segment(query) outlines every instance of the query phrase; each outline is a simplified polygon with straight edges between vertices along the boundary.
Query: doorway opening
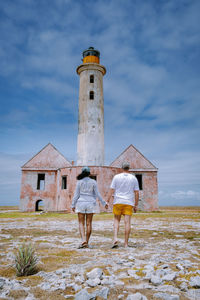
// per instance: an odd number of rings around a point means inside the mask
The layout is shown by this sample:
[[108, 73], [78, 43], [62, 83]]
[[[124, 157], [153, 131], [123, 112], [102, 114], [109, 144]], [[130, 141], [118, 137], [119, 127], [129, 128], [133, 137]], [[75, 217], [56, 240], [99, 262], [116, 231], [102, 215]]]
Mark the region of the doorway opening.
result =
[[44, 211], [44, 201], [40, 199], [41, 200], [36, 201], [35, 207], [35, 211]]

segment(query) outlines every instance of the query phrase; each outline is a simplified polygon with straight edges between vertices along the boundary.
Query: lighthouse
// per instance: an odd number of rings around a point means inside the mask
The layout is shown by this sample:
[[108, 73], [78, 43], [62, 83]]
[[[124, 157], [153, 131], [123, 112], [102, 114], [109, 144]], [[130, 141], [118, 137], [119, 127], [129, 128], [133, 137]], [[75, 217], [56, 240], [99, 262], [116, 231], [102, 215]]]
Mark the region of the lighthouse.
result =
[[[82, 166], [90, 166], [92, 176], [97, 182], [99, 190], [103, 198], [106, 198], [113, 177], [117, 174], [122, 172], [122, 162], [126, 161], [130, 163], [130, 173], [136, 174], [139, 184], [140, 201], [139, 204], [140, 209], [147, 211], [155, 211], [158, 207], [157, 168], [138, 150], [131, 144], [106, 167], [104, 163], [104, 109], [103, 86], [103, 77], [106, 73], [105, 67], [100, 64], [100, 52], [92, 47], [83, 52], [82, 64], [77, 67], [77, 73], [80, 77], [79, 98], [79, 117], [77, 147], [77, 164], [67, 159], [50, 143], [48, 144], [30, 159], [22, 166], [22, 176], [20, 202], [20, 211], [39, 211], [39, 203], [43, 202], [44, 211], [62, 211], [71, 212], [71, 205], [74, 192], [76, 188], [77, 180], [77, 174], [81, 174]], [[101, 211], [105, 211], [103, 207], [100, 207]]]
[[83, 63], [77, 67], [77, 73], [80, 77], [79, 96], [78, 128], [77, 151], [77, 166], [104, 166], [104, 108], [103, 85], [103, 77], [106, 72], [106, 68], [102, 65], [100, 65], [100, 52], [92, 47], [91, 47], [84, 51], [83, 52]]

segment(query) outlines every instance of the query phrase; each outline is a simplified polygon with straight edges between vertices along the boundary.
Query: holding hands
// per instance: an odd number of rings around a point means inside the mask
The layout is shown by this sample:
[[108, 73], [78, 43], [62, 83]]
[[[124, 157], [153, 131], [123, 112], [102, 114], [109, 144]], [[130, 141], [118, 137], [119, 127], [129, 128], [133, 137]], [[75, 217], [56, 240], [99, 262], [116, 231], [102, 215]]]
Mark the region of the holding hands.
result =
[[133, 208], [135, 214], [137, 211], [137, 206], [134, 206], [134, 210]]

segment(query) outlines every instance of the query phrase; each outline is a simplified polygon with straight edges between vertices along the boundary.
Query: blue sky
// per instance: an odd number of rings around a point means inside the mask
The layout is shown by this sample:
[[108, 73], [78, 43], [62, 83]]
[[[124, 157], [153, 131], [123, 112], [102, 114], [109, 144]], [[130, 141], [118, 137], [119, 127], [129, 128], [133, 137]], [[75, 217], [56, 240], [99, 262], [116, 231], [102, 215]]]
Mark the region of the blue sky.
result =
[[13, 205], [19, 203], [21, 174], [20, 167], [50, 141], [68, 160], [76, 160], [76, 151], [79, 79], [75, 69], [81, 62], [82, 51], [92, 45], [101, 52], [101, 63], [108, 69], [104, 79], [105, 123], [105, 146], [106, 164], [110, 163], [128, 146], [132, 144], [159, 168], [159, 205], [200, 205], [200, 199], [200, 119], [199, 115], [200, 111], [200, 33], [199, 29], [200, 1], [196, 0], [106, 0], [88, 1], [60, 0], [8, 0], [0, 2], [0, 137], [1, 144], [0, 149], [0, 205]]

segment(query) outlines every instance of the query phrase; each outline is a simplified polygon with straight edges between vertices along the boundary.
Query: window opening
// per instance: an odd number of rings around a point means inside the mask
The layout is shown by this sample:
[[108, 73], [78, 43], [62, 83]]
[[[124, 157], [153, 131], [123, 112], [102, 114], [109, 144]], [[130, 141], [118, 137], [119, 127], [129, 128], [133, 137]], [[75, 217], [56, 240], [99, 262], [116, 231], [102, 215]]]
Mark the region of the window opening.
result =
[[67, 176], [62, 176], [62, 189], [67, 189]]
[[94, 83], [94, 75], [90, 75], [90, 83]]
[[94, 91], [90, 91], [90, 100], [94, 100]]
[[38, 174], [37, 185], [37, 190], [44, 190], [45, 188], [45, 174]]
[[143, 190], [143, 185], [142, 178], [142, 174], [135, 174], [136, 177], [138, 181], [139, 186], [139, 190]]

